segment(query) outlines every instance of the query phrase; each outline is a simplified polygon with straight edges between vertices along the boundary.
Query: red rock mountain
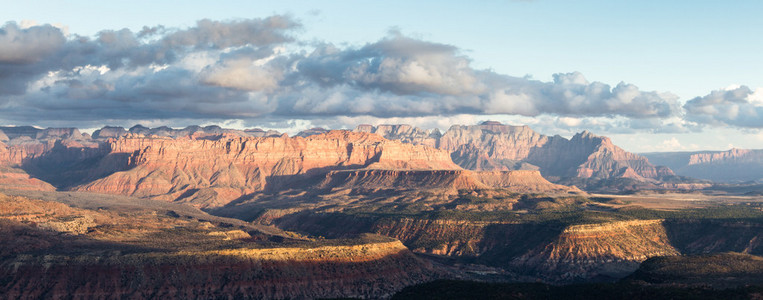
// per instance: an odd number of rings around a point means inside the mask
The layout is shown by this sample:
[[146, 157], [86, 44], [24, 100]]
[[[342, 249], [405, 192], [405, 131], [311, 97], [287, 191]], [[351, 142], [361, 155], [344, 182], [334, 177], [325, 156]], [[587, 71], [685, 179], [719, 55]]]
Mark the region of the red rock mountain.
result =
[[223, 137], [216, 139], [169, 139], [129, 136], [107, 142], [111, 155], [128, 154], [128, 169], [76, 187], [75, 190], [185, 201], [191, 201], [200, 206], [220, 206], [247, 194], [268, 189], [276, 189], [293, 185], [303, 185], [303, 180], [333, 170], [360, 169], [455, 170], [460, 168], [451, 161], [447, 151], [383, 139], [378, 135], [345, 131], [332, 131], [324, 134], [290, 138], [286, 136], [261, 138]]
[[[579, 191], [550, 183], [537, 173], [475, 172], [464, 170], [453, 162], [448, 151], [424, 145], [386, 139], [376, 134], [345, 131], [312, 130], [311, 134], [291, 138], [285, 135], [270, 137], [244, 136], [224, 130], [214, 136], [210, 127], [169, 131], [135, 126], [128, 131], [112, 127], [106, 127], [94, 133], [95, 140], [70, 129], [61, 130], [28, 128], [19, 129], [7, 144], [0, 144], [0, 166], [6, 168], [0, 174], [0, 186], [24, 186], [28, 189], [49, 190], [54, 189], [49, 183], [64, 189], [125, 195], [191, 203], [200, 207], [217, 207], [253, 193], [278, 191], [283, 189], [302, 188], [438, 189], [453, 193], [459, 189], [490, 188], [508, 188], [536, 192], [551, 191], [556, 192]], [[428, 138], [440, 136], [437, 131], [422, 133]], [[105, 140], [105, 136], [120, 136]]]
[[[95, 132], [92, 138], [74, 129], [42, 129], [31, 127], [2, 127], [10, 141], [0, 146], [0, 165], [5, 167], [0, 185], [12, 186], [17, 183], [32, 189], [50, 190], [52, 184], [59, 188], [188, 202], [201, 207], [217, 207], [256, 192], [273, 192], [287, 188], [346, 187], [350, 184], [375, 188], [411, 188], [418, 183], [423, 188], [461, 188], [512, 187], [527, 191], [563, 191], [568, 189], [548, 182], [537, 173], [558, 182], [560, 178], [584, 178], [597, 179], [626, 178], [641, 181], [653, 181], [672, 172], [666, 168], [655, 167], [642, 157], [625, 151], [612, 144], [611, 140], [585, 132], [575, 135], [572, 139], [538, 134], [526, 126], [510, 126], [492, 122], [472, 126], [453, 126], [443, 134], [436, 130], [424, 130], [405, 125], [359, 126], [356, 132], [315, 129], [292, 138], [260, 130], [233, 130], [212, 126], [190, 126], [183, 129], [134, 127], [127, 130], [117, 127], [105, 127]], [[535, 173], [504, 173], [510, 170], [535, 170]], [[442, 172], [438, 170], [457, 170], [457, 172]], [[463, 171], [461, 167], [479, 172]]]
[[577, 134], [569, 140], [560, 136], [551, 137], [539, 134], [526, 126], [516, 126], [504, 125], [497, 122], [485, 122], [479, 125], [468, 126], [454, 125], [441, 136], [438, 131], [426, 131], [406, 125], [381, 125], [377, 127], [366, 125], [359, 126], [356, 131], [377, 133], [389, 139], [394, 139], [415, 144], [430, 145], [450, 152], [454, 162], [465, 168], [473, 170], [497, 170], [538, 169], [546, 178], [563, 178], [568, 177], [609, 179], [607, 178], [628, 178], [646, 181], [657, 179], [662, 176], [673, 175], [670, 169], [663, 167], [656, 167], [643, 157], [626, 151], [614, 145], [609, 138], [594, 135], [586, 131]]

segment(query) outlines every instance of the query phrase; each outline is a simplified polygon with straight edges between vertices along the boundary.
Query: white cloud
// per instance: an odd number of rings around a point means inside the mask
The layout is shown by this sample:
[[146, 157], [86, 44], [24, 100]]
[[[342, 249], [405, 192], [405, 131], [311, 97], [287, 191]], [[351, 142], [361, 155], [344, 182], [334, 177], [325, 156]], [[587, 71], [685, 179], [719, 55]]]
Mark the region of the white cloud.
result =
[[730, 87], [726, 89], [718, 90], [714, 91], [707, 95], [702, 97], [697, 97], [689, 101], [683, 106], [686, 112], [686, 119], [690, 121], [718, 126], [724, 126], [728, 125], [746, 128], [763, 128], [763, 105], [761, 105], [761, 100], [763, 93], [760, 88], [753, 91], [749, 88], [745, 86], [740, 86], [734, 89]]

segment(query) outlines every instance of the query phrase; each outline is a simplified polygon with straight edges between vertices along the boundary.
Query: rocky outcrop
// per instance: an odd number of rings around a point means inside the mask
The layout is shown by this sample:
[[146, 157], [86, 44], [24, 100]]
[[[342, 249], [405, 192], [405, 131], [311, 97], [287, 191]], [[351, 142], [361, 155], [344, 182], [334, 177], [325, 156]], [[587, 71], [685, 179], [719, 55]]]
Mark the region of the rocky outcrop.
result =
[[549, 243], [543, 244], [512, 260], [509, 264], [518, 269], [529, 271], [562, 281], [570, 281], [594, 278], [598, 276], [614, 278], [619, 278], [631, 273], [637, 268], [641, 262], [651, 257], [674, 255], [681, 253], [671, 244], [661, 220], [634, 220], [599, 224], [583, 225], [578, 225], [567, 227], [555, 238]]
[[672, 175], [670, 169], [656, 167], [643, 157], [628, 152], [614, 145], [609, 138], [597, 136], [587, 132], [577, 134], [569, 140], [560, 136], [551, 137], [539, 134], [526, 126], [511, 126], [493, 122], [486, 122], [480, 125], [468, 126], [455, 125], [442, 135], [404, 125], [359, 126], [355, 131], [374, 132], [390, 139], [400, 140], [408, 143], [429, 145], [449, 151], [454, 162], [465, 168], [473, 170], [510, 170], [533, 169], [539, 170], [546, 178], [630, 178], [638, 180], [653, 180]]

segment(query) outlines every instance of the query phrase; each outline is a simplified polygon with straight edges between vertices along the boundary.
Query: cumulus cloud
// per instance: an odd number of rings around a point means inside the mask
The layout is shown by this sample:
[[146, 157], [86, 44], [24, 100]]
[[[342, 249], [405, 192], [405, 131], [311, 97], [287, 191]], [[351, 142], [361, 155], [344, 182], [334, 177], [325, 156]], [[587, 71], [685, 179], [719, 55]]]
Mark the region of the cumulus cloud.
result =
[[[381, 99], [377, 106], [359, 112], [380, 117], [388, 117], [402, 113], [412, 115], [440, 114], [476, 113], [487, 114], [515, 114], [529, 116], [548, 114], [575, 116], [624, 116], [637, 118], [664, 117], [675, 115], [680, 108], [675, 95], [640, 91], [636, 85], [621, 83], [614, 87], [598, 82], [591, 83], [580, 73], [554, 74], [554, 82], [544, 82], [494, 73], [490, 71], [473, 69], [468, 58], [459, 54], [458, 49], [452, 46], [413, 39], [393, 32], [390, 36], [379, 41], [356, 49], [338, 49], [331, 45], [323, 45], [298, 63], [300, 74], [324, 88], [347, 87], [350, 96], [341, 104], [337, 103], [336, 108], [348, 108], [334, 113], [353, 115], [357, 113], [354, 93], [370, 93]], [[298, 109], [285, 110], [294, 114], [310, 114], [311, 112]]]
[[554, 81], [545, 82], [472, 68], [470, 59], [455, 46], [419, 40], [394, 32], [376, 42], [357, 47], [339, 47], [328, 44], [314, 46], [306, 51], [287, 51], [297, 40], [294, 34], [302, 25], [287, 16], [273, 16], [262, 19], [224, 21], [200, 20], [191, 28], [177, 29], [160, 26], [146, 27], [136, 33], [127, 29], [102, 31], [92, 38], [69, 34], [54, 26], [28, 24], [22, 27], [10, 22], [0, 29], [0, 117], [5, 122], [38, 124], [45, 120], [52, 124], [86, 122], [101, 120], [187, 120], [266, 119], [275, 122], [294, 119], [314, 120], [370, 118], [385, 119], [426, 117], [435, 120], [468, 115], [551, 116], [557, 126], [574, 127], [595, 125], [590, 118], [610, 119], [609, 126], [665, 126], [663, 120], [675, 117], [680, 110], [676, 97], [670, 94], [644, 91], [632, 84], [620, 83], [614, 86], [599, 82], [590, 82], [579, 72], [554, 74]]
[[714, 125], [728, 125], [746, 128], [763, 128], [763, 89], [752, 90], [746, 86], [732, 86], [725, 89], [716, 90], [705, 96], [693, 98], [685, 103], [686, 119], [700, 123]]

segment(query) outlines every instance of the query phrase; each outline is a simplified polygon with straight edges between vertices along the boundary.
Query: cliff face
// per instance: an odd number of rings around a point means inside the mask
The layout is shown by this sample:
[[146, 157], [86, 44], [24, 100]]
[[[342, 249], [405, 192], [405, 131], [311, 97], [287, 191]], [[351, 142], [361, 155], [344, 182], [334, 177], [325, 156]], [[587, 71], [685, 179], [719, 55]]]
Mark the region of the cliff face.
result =
[[563, 226], [547, 224], [520, 224], [489, 221], [414, 219], [407, 218], [395, 219], [389, 218], [371, 219], [359, 216], [355, 217], [328, 214], [324, 215], [302, 215], [292, 218], [288, 216], [275, 222], [285, 228], [338, 237], [359, 232], [373, 232], [399, 239], [415, 252], [448, 256], [498, 267], [525, 275], [536, 276], [550, 282], [569, 282], [602, 278], [617, 278], [625, 276], [638, 268], [639, 263], [651, 257], [680, 254], [667, 232], [662, 220], [641, 220], [610, 222], [596, 224]]
[[335, 170], [364, 168], [383, 169], [461, 169], [450, 161], [448, 153], [441, 150], [386, 140], [376, 135], [343, 131], [334, 131], [307, 137], [247, 138], [191, 139], [125, 138], [108, 141], [111, 154], [129, 154], [129, 170], [118, 172], [78, 187], [77, 190], [104, 193], [110, 193], [191, 202], [202, 207], [220, 206], [244, 195], [269, 188], [275, 189], [304, 178]]
[[282, 216], [272, 220], [283, 228], [324, 235], [330, 237], [338, 237], [365, 232], [373, 232], [399, 239], [414, 252], [446, 256], [467, 262], [487, 265], [557, 283], [621, 278], [636, 270], [641, 262], [653, 257], [689, 254], [722, 253], [731, 251], [759, 255], [763, 254], [763, 230], [757, 221], [717, 220], [642, 220], [610, 221], [581, 225], [565, 225], [557, 223], [528, 223], [472, 220], [468, 218], [441, 219], [376, 216], [364, 214], [313, 213]]
[[543, 244], [512, 260], [509, 264], [517, 268], [541, 274], [564, 281], [605, 276], [615, 278], [622, 277], [634, 271], [641, 262], [651, 257], [659, 256], [680, 255], [679, 251], [671, 244], [661, 220], [638, 220], [586, 225], [578, 225], [567, 227], [555, 238], [549, 243]]
[[[576, 189], [548, 183], [537, 171], [519, 172], [498, 171], [478, 172], [464, 170], [454, 163], [448, 151], [422, 145], [385, 139], [376, 134], [341, 131], [322, 132], [318, 129], [304, 137], [241, 137], [206, 127], [172, 130], [172, 134], [189, 134], [184, 137], [161, 136], [157, 134], [171, 129], [136, 127], [129, 130], [106, 127], [95, 133], [96, 139], [71, 139], [76, 132], [70, 129], [52, 130], [35, 130], [36, 139], [25, 136], [12, 139], [8, 145], [0, 144], [0, 164], [14, 170], [0, 172], [8, 186], [18, 185], [34, 189], [51, 190], [50, 183], [61, 189], [125, 195], [191, 203], [201, 208], [218, 207], [258, 192], [286, 189], [401, 189], [446, 190], [452, 193], [460, 189], [508, 188], [520, 192], [548, 192], [555, 193], [580, 192]], [[384, 134], [415, 135], [422, 139], [440, 138], [439, 132], [419, 132], [408, 126], [389, 126], [374, 130]], [[207, 135], [198, 132], [215, 132], [221, 134]], [[121, 137], [102, 140], [107, 136]]]
[[449, 151], [454, 162], [465, 168], [475, 170], [499, 170], [538, 169], [546, 177], [562, 178], [566, 177], [589, 178], [630, 178], [640, 180], [651, 180], [674, 174], [668, 168], [656, 168], [643, 157], [625, 151], [613, 144], [609, 138], [597, 136], [587, 132], [579, 133], [569, 140], [559, 136], [551, 137], [539, 134], [526, 126], [511, 126], [493, 122], [486, 122], [480, 125], [468, 126], [456, 125], [440, 136], [405, 125], [360, 126], [356, 131], [374, 132], [388, 138], [415, 144], [433, 145], [441, 149]]
[[6, 297], [13, 298], [64, 297], [70, 295], [87, 298], [115, 297], [124, 298], [168, 298], [201, 299], [228, 297], [248, 299], [327, 298], [343, 297], [376, 298], [387, 297], [406, 286], [428, 281], [440, 277], [432, 267], [414, 256], [399, 242], [389, 242], [361, 245], [303, 248], [239, 249], [204, 252], [184, 252], [165, 254], [139, 254], [65, 257], [59, 256], [34, 257], [24, 256], [4, 261], [0, 266], [0, 275], [5, 279], [0, 287]]
[[531, 193], [556, 193], [560, 194], [575, 193], [583, 193], [579, 189], [553, 184], [542, 177], [538, 171], [493, 171], [477, 172], [466, 170], [419, 170], [365, 169], [362, 170], [333, 171], [327, 174], [324, 180], [316, 186], [320, 189], [349, 189], [374, 190], [381, 189], [443, 191], [453, 194], [460, 190], [491, 189], [501, 188], [510, 190], [514, 192]]

